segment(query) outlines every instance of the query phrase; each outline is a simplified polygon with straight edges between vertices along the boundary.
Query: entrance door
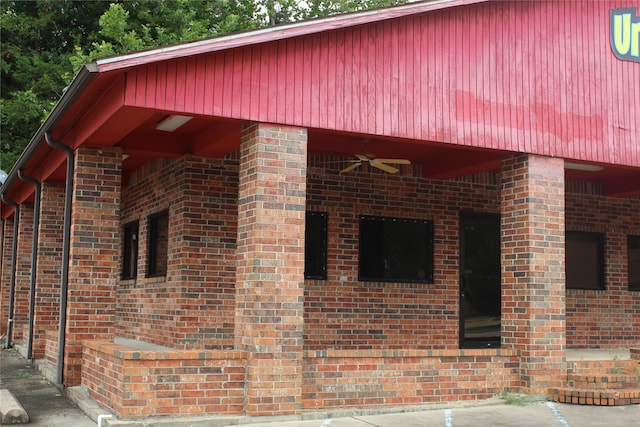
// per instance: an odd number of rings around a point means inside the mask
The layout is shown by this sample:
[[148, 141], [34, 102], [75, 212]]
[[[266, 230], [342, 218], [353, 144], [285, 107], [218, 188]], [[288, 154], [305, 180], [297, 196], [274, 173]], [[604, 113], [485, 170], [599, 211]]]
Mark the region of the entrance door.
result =
[[501, 315], [501, 281], [500, 248], [500, 216], [489, 214], [462, 213], [460, 219], [460, 265], [461, 269], [460, 282], [460, 348], [477, 348], [500, 347]]

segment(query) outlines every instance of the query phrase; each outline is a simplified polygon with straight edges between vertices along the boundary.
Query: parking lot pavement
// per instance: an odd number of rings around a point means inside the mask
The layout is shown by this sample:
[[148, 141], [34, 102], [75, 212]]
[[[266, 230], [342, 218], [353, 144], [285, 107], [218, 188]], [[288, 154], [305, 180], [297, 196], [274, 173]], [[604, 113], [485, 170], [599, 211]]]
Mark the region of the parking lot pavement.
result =
[[557, 406], [566, 420], [568, 425], [572, 427], [588, 426], [589, 427], [636, 427], [640, 426], [640, 405], [636, 405], [613, 407], [581, 406], [575, 405], [557, 404]]
[[430, 410], [425, 411], [348, 417], [318, 420], [247, 424], [243, 427], [437, 427], [566, 427], [640, 427], [640, 405], [620, 407], [595, 407], [559, 404], [547, 402], [537, 402], [523, 406], [501, 404], [488, 406]]

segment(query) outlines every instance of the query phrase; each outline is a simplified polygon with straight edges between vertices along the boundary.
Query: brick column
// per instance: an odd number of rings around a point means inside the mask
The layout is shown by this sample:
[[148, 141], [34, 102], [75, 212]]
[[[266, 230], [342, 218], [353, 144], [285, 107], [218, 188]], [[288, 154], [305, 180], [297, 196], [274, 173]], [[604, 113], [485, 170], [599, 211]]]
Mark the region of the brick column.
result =
[[8, 316], [10, 301], [11, 265], [13, 241], [13, 226], [14, 222], [13, 218], [9, 218], [4, 221], [4, 226], [2, 234], [2, 269], [0, 273], [0, 335], [4, 336], [7, 332], [8, 322]]
[[121, 150], [117, 148], [81, 148], [76, 151], [75, 162], [71, 227], [71, 241], [69, 271], [69, 284], [67, 296], [67, 316], [63, 381], [66, 386], [79, 385], [81, 376], [82, 341], [86, 339], [113, 339], [114, 331], [116, 288], [119, 276], [120, 231], [119, 233], [121, 185]]
[[36, 294], [34, 324], [34, 336], [32, 352], [33, 359], [43, 358], [46, 342], [46, 331], [57, 331], [59, 324], [60, 288], [62, 265], [63, 232], [64, 220], [63, 216], [65, 199], [65, 188], [64, 183], [55, 183], [43, 182], [41, 189], [41, 202], [38, 247], [38, 251], [36, 283]]
[[16, 267], [16, 271], [14, 307], [13, 342], [17, 343], [22, 343], [26, 344], [27, 336], [24, 335], [28, 330], [29, 301], [30, 295], [30, 281], [33, 229], [33, 222], [34, 212], [33, 205], [25, 204], [20, 204], [20, 218], [19, 222]]
[[564, 198], [564, 164], [562, 159], [530, 155], [519, 155], [503, 160], [501, 189], [502, 235], [501, 239], [502, 261], [502, 347], [518, 349], [521, 355], [521, 377], [525, 393], [547, 393], [548, 387], [561, 385], [566, 378], [565, 348], [566, 344], [565, 307], [564, 235], [565, 231]]
[[270, 415], [300, 413], [302, 406], [304, 239], [306, 192], [307, 129], [261, 124], [250, 124], [243, 130], [240, 152], [236, 292], [235, 347], [248, 352], [248, 366], [246, 384], [246, 411], [248, 415]]

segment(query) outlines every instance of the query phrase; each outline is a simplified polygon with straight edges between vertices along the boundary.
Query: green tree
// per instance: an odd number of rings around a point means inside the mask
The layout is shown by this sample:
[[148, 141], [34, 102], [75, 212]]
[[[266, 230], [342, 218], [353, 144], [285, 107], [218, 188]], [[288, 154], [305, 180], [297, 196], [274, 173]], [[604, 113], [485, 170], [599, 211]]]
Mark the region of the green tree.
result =
[[107, 2], [80, 2], [67, 0], [7, 1], [3, 0], [0, 4], [0, 92], [0, 169], [9, 171], [61, 94], [66, 85], [65, 76], [72, 73], [72, 66], [68, 58], [76, 46], [88, 46], [91, 35], [97, 30], [99, 17], [108, 6]]
[[303, 9], [302, 19], [308, 19], [343, 13], [358, 11], [406, 3], [406, 0], [307, 0], [307, 7]]
[[53, 0], [12, 1], [4, 0], [0, 3], [0, 168], [9, 171], [82, 64], [106, 56], [189, 41], [294, 21], [400, 3], [406, 0], [309, 0], [303, 4], [296, 0], [113, 0], [109, 1]]

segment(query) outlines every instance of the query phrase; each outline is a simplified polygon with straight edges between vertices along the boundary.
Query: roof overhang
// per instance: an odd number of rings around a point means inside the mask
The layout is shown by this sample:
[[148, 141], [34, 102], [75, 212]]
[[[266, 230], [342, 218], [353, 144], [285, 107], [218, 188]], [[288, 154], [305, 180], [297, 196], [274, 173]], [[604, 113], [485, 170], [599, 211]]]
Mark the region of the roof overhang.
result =
[[[63, 174], [66, 157], [63, 153], [48, 146], [45, 141], [45, 133], [50, 132], [53, 138], [75, 148], [82, 146], [121, 146], [125, 157], [125, 172], [136, 169], [153, 158], [162, 157], [176, 158], [187, 153], [204, 157], [225, 155], [237, 148], [242, 121], [237, 118], [207, 115], [193, 115], [194, 119], [172, 132], [161, 132], [156, 129], [157, 123], [175, 112], [129, 105], [123, 97], [128, 71], [137, 67], [200, 55], [362, 25], [461, 6], [487, 2], [487, 0], [439, 0], [413, 3], [387, 8], [333, 16], [160, 48], [103, 58], [82, 67], [53, 110], [37, 131], [0, 188], [0, 192], [9, 200], [21, 203], [33, 199], [34, 186], [19, 179], [18, 170], [42, 182], [46, 180], [64, 180]], [[376, 154], [380, 156], [406, 157], [423, 164], [426, 178], [443, 179], [483, 171], [499, 170], [501, 159], [508, 152], [496, 149], [484, 150], [447, 143], [447, 141], [421, 141], [378, 135], [355, 135], [330, 129], [310, 128], [309, 151], [339, 154], [347, 156], [361, 151], [363, 137], [394, 143], [380, 146]], [[567, 170], [567, 179], [601, 182], [607, 195], [627, 197], [640, 195], [638, 169], [621, 165], [600, 164], [598, 171]], [[6, 218], [12, 214], [14, 208], [8, 204], [0, 203], [0, 216]], [[211, 142], [211, 135], [215, 135], [215, 142]], [[393, 152], [387, 152], [392, 146]]]

